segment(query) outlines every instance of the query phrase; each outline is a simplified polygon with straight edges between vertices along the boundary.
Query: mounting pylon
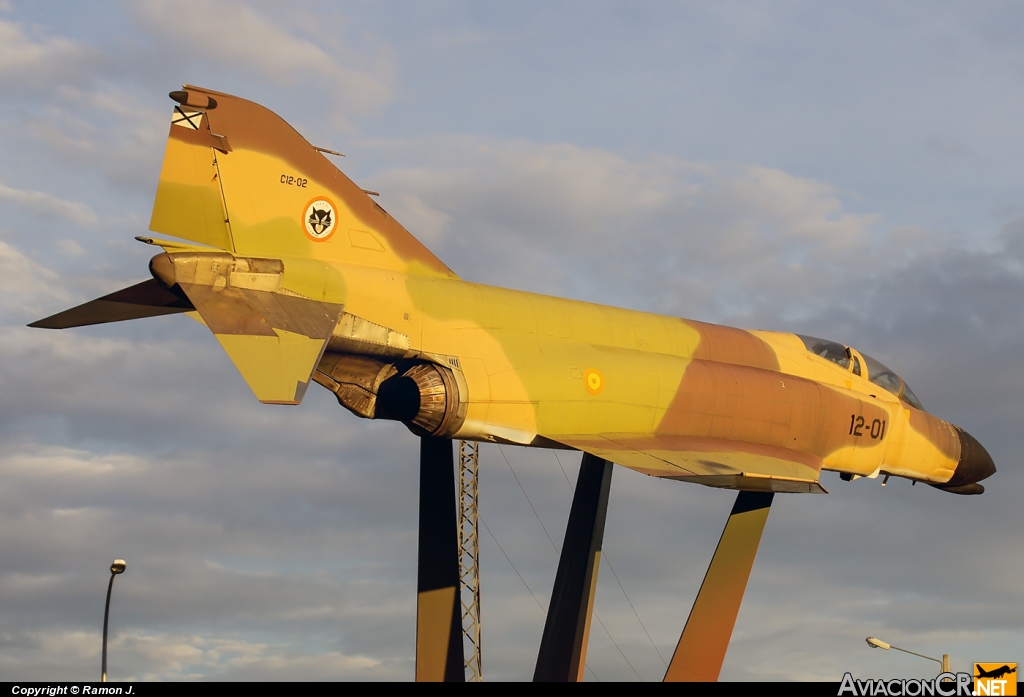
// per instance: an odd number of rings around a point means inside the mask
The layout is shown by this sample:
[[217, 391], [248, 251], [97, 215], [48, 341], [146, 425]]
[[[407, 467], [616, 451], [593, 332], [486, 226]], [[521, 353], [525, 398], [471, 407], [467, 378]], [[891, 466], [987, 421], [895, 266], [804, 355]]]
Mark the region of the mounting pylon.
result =
[[464, 648], [461, 629], [459, 544], [453, 443], [451, 439], [422, 437], [420, 443], [419, 523], [417, 553], [416, 682], [465, 682]]
[[583, 682], [588, 642], [600, 561], [613, 466], [610, 462], [585, 452], [582, 460], [558, 565], [533, 680], [537, 682]]
[[739, 491], [733, 508], [664, 678], [665, 682], [717, 682], [720, 673], [774, 496], [773, 492]]
[[479, 444], [462, 440], [459, 447], [459, 545], [463, 636], [469, 640], [465, 661], [467, 672], [466, 680], [472, 682], [482, 681], [481, 655], [479, 547], [478, 526], [478, 490]]

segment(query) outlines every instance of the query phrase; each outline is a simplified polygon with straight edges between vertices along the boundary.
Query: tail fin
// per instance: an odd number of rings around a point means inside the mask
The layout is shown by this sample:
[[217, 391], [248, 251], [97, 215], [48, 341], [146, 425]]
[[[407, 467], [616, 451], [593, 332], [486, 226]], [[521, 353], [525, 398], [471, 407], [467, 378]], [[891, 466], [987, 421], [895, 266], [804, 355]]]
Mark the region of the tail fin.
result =
[[257, 104], [225, 94], [188, 86], [170, 95], [176, 102], [150, 226], [154, 230], [205, 246], [139, 238], [165, 248], [149, 265], [154, 279], [32, 324], [37, 327], [61, 328], [195, 310], [221, 344], [259, 400], [266, 403], [298, 404], [345, 308], [345, 276], [334, 264], [353, 264], [422, 275], [454, 277], [452, 272], [279, 116]]
[[455, 277], [454, 273], [279, 116], [258, 104], [229, 95], [186, 85], [183, 90], [170, 95], [180, 105], [175, 107], [150, 226], [150, 230], [190, 240], [244, 256], [272, 258], [305, 258], [378, 267], [420, 274]]

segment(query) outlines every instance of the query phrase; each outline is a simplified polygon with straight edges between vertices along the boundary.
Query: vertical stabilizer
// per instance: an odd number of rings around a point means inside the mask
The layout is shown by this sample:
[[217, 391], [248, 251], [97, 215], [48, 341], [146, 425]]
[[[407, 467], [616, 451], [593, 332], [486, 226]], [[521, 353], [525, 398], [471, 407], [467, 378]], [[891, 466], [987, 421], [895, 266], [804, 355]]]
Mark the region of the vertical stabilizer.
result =
[[230, 95], [185, 85], [184, 90], [170, 93], [176, 102], [150, 227], [153, 231], [187, 239], [244, 256], [271, 258], [307, 258], [391, 269], [410, 273], [454, 277], [454, 273], [277, 114], [259, 105]]

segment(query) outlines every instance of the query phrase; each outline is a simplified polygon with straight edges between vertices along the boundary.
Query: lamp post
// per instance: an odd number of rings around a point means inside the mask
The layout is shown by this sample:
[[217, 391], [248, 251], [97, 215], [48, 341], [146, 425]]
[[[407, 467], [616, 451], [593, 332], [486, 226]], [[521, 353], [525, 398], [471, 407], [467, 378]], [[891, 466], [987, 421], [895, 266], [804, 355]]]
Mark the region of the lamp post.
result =
[[934, 661], [940, 664], [942, 673], [946, 673], [950, 671], [949, 662], [949, 655], [944, 653], [941, 660], [901, 648], [890, 644], [874, 637], [866, 637], [867, 644], [873, 648], [878, 648], [886, 650], [893, 649], [924, 658], [928, 660]]
[[115, 576], [124, 572], [126, 568], [126, 562], [122, 559], [115, 559], [110, 567], [111, 575], [107, 591], [104, 615], [102, 646], [102, 669], [101, 682], [107, 682], [107, 645], [108, 623], [109, 611], [112, 588]]

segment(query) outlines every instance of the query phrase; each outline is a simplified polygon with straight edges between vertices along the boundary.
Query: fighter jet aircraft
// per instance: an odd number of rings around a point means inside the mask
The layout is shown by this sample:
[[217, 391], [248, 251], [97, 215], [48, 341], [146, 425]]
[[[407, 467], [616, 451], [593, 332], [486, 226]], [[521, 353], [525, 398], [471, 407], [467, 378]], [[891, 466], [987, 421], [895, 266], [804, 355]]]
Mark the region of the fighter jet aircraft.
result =
[[[747, 330], [464, 282], [331, 161], [333, 153], [313, 146], [276, 114], [254, 102], [186, 85], [169, 95], [176, 102], [150, 225], [152, 232], [176, 238], [138, 237], [164, 250], [149, 262], [152, 279], [32, 324], [36, 327], [63, 328], [183, 312], [208, 326], [261, 403], [299, 404], [311, 380], [334, 392], [340, 404], [361, 418], [398, 420], [424, 439], [422, 462], [451, 463], [451, 439], [579, 450], [595, 463], [615, 463], [648, 475], [747, 492], [822, 493], [821, 471], [837, 471], [845, 478], [899, 476], [957, 494], [979, 494], [995, 467], [987, 451], [966, 431], [928, 412], [898, 373], [855, 348], [837, 342], [784, 332]], [[451, 593], [428, 600], [421, 529], [421, 626], [451, 610]], [[571, 671], [581, 673], [578, 635]], [[451, 589], [450, 576], [435, 589]]]

